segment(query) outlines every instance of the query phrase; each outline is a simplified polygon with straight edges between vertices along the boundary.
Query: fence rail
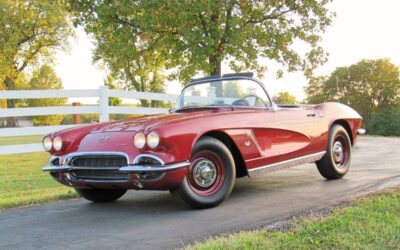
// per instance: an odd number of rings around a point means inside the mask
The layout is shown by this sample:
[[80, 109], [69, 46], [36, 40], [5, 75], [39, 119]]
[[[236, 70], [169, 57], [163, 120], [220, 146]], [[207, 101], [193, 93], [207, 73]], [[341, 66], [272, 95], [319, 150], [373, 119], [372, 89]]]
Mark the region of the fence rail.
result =
[[[98, 105], [74, 106], [31, 107], [27, 108], [18, 108], [0, 109], [0, 118], [36, 116], [46, 115], [67, 114], [99, 114], [99, 118], [100, 122], [104, 122], [109, 121], [109, 114], [156, 114], [169, 112], [166, 108], [141, 107], [125, 106], [109, 106], [109, 98], [112, 97], [141, 100], [150, 100], [170, 102], [176, 101], [177, 95], [157, 93], [129, 91], [115, 90], [111, 90], [106, 86], [102, 86], [98, 89], [68, 90], [22, 90], [0, 91], [0, 99], [31, 99], [54, 98], [71, 98], [94, 97], [99, 98]], [[38, 135], [45, 134], [72, 127], [77, 125], [63, 125], [61, 126], [20, 127], [14, 128], [0, 128], [0, 137]], [[42, 151], [40, 144], [31, 144], [4, 146], [0, 146], [0, 154], [36, 152]]]

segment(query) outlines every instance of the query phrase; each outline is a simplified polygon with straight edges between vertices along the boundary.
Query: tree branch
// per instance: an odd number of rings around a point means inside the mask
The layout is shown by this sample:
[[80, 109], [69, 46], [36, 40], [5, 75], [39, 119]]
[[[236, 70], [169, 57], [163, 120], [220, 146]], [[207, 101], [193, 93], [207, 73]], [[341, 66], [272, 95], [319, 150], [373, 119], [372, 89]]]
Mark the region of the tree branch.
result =
[[280, 12], [278, 14], [278, 11], [285, 5], [281, 4], [268, 15], [267, 15], [262, 18], [257, 20], [253, 19], [248, 20], [247, 23], [252, 24], [258, 24], [264, 22], [268, 20], [274, 20], [278, 19], [284, 15], [299, 9], [300, 6], [296, 6]]
[[48, 44], [42, 44], [38, 45], [38, 47], [28, 55], [21, 65], [21, 66], [17, 68], [17, 70], [18, 72], [22, 72], [29, 63], [35, 56], [35, 55], [39, 53], [42, 48], [47, 47], [51, 47], [56, 45], [56, 43], [52, 43]]

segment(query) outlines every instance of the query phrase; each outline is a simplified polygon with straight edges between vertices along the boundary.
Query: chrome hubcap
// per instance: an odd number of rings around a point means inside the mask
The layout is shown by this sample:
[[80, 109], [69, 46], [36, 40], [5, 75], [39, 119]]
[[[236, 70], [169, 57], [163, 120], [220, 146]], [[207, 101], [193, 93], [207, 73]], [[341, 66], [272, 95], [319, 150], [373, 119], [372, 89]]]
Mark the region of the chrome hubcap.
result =
[[193, 178], [196, 184], [202, 187], [210, 187], [215, 181], [217, 176], [215, 164], [209, 160], [205, 159], [201, 159], [203, 160], [198, 161], [194, 167], [193, 168]]
[[341, 162], [343, 158], [343, 147], [341, 143], [342, 142], [336, 141], [333, 146], [333, 152], [334, 160], [337, 162]]

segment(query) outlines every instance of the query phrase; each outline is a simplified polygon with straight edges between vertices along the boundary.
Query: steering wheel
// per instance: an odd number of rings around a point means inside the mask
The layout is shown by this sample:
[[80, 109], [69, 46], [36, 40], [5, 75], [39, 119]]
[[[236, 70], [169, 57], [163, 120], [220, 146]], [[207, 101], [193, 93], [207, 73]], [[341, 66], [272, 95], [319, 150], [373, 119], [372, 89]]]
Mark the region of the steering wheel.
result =
[[266, 105], [266, 103], [261, 98], [256, 95], [247, 95], [242, 98], [234, 101], [232, 104], [232, 105], [237, 106], [251, 106], [249, 100], [246, 99], [251, 98], [255, 98], [255, 100], [254, 105], [255, 103], [256, 104], [259, 99], [262, 102], [265, 107]]

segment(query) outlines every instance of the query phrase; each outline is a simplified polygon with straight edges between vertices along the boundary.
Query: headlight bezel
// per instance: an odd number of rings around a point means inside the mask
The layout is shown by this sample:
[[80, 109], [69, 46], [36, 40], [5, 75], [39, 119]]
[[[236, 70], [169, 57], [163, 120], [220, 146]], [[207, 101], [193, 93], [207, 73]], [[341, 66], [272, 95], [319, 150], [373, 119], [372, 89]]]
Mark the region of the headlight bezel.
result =
[[144, 133], [142, 132], [138, 132], [134, 135], [133, 142], [136, 148], [141, 149], [143, 149], [146, 145], [146, 137]]
[[152, 131], [148, 133], [146, 139], [147, 146], [152, 149], [154, 149], [159, 145], [160, 139], [160, 138], [157, 132], [153, 131]]
[[44, 151], [50, 152], [53, 148], [53, 140], [49, 137], [45, 137], [42, 142], [43, 148], [46, 150]]
[[58, 136], [56, 136], [53, 140], [53, 149], [57, 151], [58, 151], [62, 150], [63, 146], [63, 142], [62, 137]]

